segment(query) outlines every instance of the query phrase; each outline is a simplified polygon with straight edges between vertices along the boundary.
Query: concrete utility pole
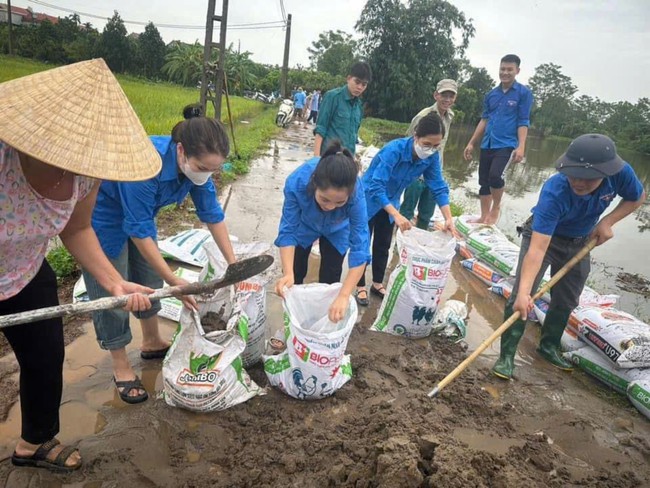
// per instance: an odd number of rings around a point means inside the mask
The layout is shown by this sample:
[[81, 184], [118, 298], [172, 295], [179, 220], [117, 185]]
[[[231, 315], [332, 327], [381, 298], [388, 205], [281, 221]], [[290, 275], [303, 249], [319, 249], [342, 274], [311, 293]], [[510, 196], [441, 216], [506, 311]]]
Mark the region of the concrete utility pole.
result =
[[281, 76], [281, 96], [285, 98], [289, 97], [289, 91], [287, 85], [289, 55], [290, 44], [292, 15], [288, 13], [287, 18], [286, 31], [283, 64]]
[[7, 0], [8, 27], [8, 51], [9, 55], [13, 55], [13, 45], [12, 22], [12, 17], [11, 0]]
[[[212, 101], [215, 111], [215, 118], [221, 121], [221, 105], [224, 82], [224, 68], [225, 62], [226, 40], [228, 5], [228, 0], [222, 0], [222, 15], [215, 15], [216, 0], [209, 0], [206, 23], [206, 33], [204, 47], [204, 58], [203, 69], [201, 79], [201, 89], [200, 102], [203, 112], [207, 114], [207, 102]], [[213, 42], [214, 22], [220, 22], [220, 39], [219, 43]], [[212, 61], [212, 48], [216, 48], [220, 51], [216, 67]], [[211, 82], [214, 82], [214, 93], [210, 88]]]

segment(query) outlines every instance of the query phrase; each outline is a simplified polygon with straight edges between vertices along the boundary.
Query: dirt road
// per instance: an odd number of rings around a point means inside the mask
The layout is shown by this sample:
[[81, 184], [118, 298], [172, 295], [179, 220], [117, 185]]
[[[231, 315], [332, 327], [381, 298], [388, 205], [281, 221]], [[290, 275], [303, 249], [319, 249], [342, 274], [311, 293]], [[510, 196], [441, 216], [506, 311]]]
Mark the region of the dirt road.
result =
[[[79, 472], [61, 477], [41, 470], [13, 469], [7, 459], [18, 432], [18, 405], [11, 410], [7, 422], [0, 424], [0, 482], [9, 487], [285, 487], [306, 488], [332, 486], [404, 488], [413, 487], [650, 487], [650, 423], [629, 406], [626, 400], [598, 386], [581, 373], [566, 374], [553, 369], [534, 355], [536, 327], [530, 326], [520, 349], [516, 380], [506, 384], [490, 376], [489, 368], [497, 353], [497, 345], [433, 401], [425, 394], [466, 355], [463, 347], [439, 338], [415, 341], [368, 331], [379, 304], [372, 296], [371, 305], [352, 334], [348, 349], [354, 370], [353, 379], [330, 399], [308, 403], [294, 400], [275, 390], [224, 412], [200, 415], [169, 407], [158, 397], [136, 406], [126, 406], [115, 395], [107, 354], [97, 347], [91, 331], [67, 347], [61, 440], [78, 443], [86, 463]], [[284, 178], [311, 153], [309, 131], [292, 126], [233, 188], [226, 214], [231, 233], [243, 240], [274, 240], [282, 202]], [[444, 298], [461, 299], [470, 307], [468, 347], [473, 348], [500, 324], [504, 303], [454, 264]], [[152, 397], [161, 389], [160, 362], [144, 364], [139, 358], [137, 337], [128, 352]], [[281, 317], [277, 296], [269, 295], [269, 314], [272, 327], [280, 327]], [[249, 371], [260, 385], [268, 385], [260, 365]], [[174, 325], [166, 323], [166, 333], [171, 334]], [[9, 367], [11, 360], [5, 358], [0, 367]]]

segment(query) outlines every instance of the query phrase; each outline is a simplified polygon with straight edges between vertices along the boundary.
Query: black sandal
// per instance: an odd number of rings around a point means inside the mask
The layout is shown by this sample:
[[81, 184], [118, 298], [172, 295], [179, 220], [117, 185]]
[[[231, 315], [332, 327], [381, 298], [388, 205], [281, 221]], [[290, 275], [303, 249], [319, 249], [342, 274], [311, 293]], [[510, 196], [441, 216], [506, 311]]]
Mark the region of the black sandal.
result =
[[76, 465], [68, 466], [65, 464], [69, 457], [78, 449], [72, 446], [68, 446], [61, 450], [54, 460], [47, 459], [48, 454], [61, 443], [55, 438], [44, 443], [30, 456], [19, 456], [14, 452], [11, 459], [13, 465], [21, 467], [39, 467], [61, 472], [71, 472], [80, 468], [82, 464], [81, 459]]
[[[143, 402], [148, 399], [148, 394], [144, 388], [138, 376], [134, 380], [126, 381], [117, 381], [114, 376], [114, 381], [119, 395], [122, 401], [131, 404], [135, 404]], [[145, 391], [141, 394], [133, 396], [129, 395], [130, 392], [135, 389], [136, 390], [141, 390]], [[122, 391], [119, 389], [122, 388]]]
[[373, 284], [370, 287], [370, 292], [383, 300], [386, 294], [386, 290], [382, 284], [380, 288], [376, 288]]
[[[357, 302], [360, 306], [368, 306], [369, 304], [368, 293], [366, 289], [362, 289], [360, 290], [356, 290], [354, 294], [355, 298]], [[358, 295], [361, 293], [365, 293], [365, 298], [362, 298]]]

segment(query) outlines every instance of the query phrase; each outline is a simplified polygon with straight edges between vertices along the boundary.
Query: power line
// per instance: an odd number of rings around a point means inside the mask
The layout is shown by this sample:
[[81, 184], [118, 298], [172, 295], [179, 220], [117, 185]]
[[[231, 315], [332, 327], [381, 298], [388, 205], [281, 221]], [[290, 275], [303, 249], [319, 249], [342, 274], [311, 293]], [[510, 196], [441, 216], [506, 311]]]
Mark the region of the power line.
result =
[[280, 6], [283, 19], [286, 25], [287, 20], [286, 13], [283, 0], [280, 0]]
[[[284, 28], [286, 21], [280, 20], [278, 21], [260, 22], [254, 23], [234, 24], [228, 25], [228, 29], [237, 30], [267, 29], [272, 28]], [[105, 20], [111, 17], [109, 17], [56, 6], [40, 0], [28, 0], [28, 2], [44, 6], [57, 10], [87, 17]], [[206, 25], [193, 25], [173, 24], [157, 23], [153, 22], [155, 26], [160, 28], [187, 29], [204, 30]], [[122, 19], [125, 24], [145, 26], [150, 22], [134, 21]]]

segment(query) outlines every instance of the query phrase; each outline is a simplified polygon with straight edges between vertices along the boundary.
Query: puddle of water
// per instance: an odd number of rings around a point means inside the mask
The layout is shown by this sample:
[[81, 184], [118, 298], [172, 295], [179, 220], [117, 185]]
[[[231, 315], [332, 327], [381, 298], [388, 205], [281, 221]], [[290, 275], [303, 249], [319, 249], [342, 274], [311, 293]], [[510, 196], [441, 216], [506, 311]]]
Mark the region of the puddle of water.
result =
[[459, 428], [454, 430], [454, 437], [467, 445], [472, 449], [486, 451], [498, 455], [505, 455], [511, 447], [521, 447], [525, 444], [524, 440], [498, 437], [480, 433], [473, 429], [467, 428]]
[[[84, 327], [85, 333], [66, 347], [66, 354], [63, 370], [64, 383], [63, 400], [60, 411], [61, 432], [57, 437], [64, 443], [73, 443], [81, 439], [101, 432], [107, 426], [107, 421], [101, 410], [107, 407], [116, 408], [127, 408], [127, 404], [121, 401], [113, 383], [111, 365], [109, 353], [100, 349], [96, 342], [93, 324], [89, 322]], [[133, 341], [127, 348], [131, 363], [151, 396], [162, 389], [162, 382], [160, 361], [146, 362], [139, 358], [139, 346], [142, 337], [139, 322], [132, 318], [131, 326]], [[14, 445], [20, 437], [20, 404], [18, 401], [11, 409], [6, 421], [0, 424], [0, 457], [11, 454]], [[160, 324], [162, 337], [171, 337], [176, 327], [173, 322], [161, 318]]]

